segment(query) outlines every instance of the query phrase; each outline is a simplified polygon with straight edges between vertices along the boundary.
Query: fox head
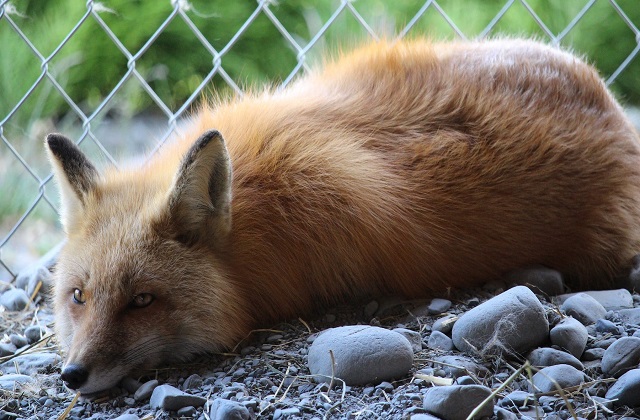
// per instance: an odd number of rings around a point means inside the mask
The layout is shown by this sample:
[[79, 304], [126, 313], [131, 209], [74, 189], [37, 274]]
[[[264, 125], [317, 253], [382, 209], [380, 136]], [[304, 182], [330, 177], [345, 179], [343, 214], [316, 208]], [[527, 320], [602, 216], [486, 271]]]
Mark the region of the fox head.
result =
[[69, 388], [88, 394], [110, 388], [131, 371], [153, 367], [168, 361], [186, 359], [197, 353], [217, 350], [234, 344], [238, 325], [244, 321], [237, 291], [226, 273], [224, 260], [225, 246], [231, 230], [231, 163], [221, 134], [210, 130], [196, 140], [181, 159], [168, 160], [176, 164], [150, 165], [137, 170], [100, 172], [71, 140], [57, 133], [46, 137], [46, 146], [61, 195], [61, 222], [68, 238], [55, 270], [54, 304], [57, 336], [66, 357], [61, 376]]

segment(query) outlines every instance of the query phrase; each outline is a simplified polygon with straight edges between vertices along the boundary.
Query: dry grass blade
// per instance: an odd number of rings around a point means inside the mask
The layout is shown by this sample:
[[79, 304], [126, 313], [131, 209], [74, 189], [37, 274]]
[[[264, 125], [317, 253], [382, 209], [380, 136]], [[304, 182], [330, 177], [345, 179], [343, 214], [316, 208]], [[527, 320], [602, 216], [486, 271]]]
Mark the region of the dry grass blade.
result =
[[0, 357], [0, 363], [4, 363], [17, 357], [29, 353], [33, 349], [39, 347], [40, 344], [52, 338], [55, 334], [48, 334], [43, 337], [39, 340], [31, 344], [19, 352], [12, 354], [8, 356]]
[[505, 380], [503, 384], [495, 390], [484, 400], [477, 406], [474, 409], [467, 418], [467, 420], [470, 420], [474, 418], [487, 403], [493, 399], [514, 380], [526, 369], [528, 370], [530, 366], [527, 360], [523, 365]]
[[62, 414], [56, 419], [58, 420], [64, 420], [69, 414], [77, 402], [81, 392], [77, 392], [74, 397], [73, 399]]
[[432, 375], [428, 375], [416, 373], [413, 377], [427, 381], [437, 386], [448, 386], [452, 385], [454, 381], [453, 380], [452, 378], [445, 378]]

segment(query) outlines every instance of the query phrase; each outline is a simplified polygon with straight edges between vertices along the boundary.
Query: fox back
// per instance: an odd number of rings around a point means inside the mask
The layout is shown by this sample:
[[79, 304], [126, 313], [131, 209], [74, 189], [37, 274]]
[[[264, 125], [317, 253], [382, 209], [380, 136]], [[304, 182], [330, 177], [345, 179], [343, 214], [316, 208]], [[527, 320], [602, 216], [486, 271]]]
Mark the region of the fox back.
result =
[[450, 288], [465, 288], [499, 277], [508, 270], [539, 263], [561, 271], [576, 287], [606, 287], [640, 249], [640, 146], [638, 136], [594, 69], [569, 53], [531, 41], [499, 40], [434, 44], [423, 41], [376, 43], [339, 57], [281, 91], [257, 93], [203, 107], [177, 137], [146, 164], [136, 169], [98, 171], [71, 141], [54, 133], [46, 141], [62, 198], [62, 222], [69, 238], [56, 268], [55, 305], [58, 337], [68, 357], [62, 376], [69, 386], [87, 394], [109, 387], [132, 370], [232, 346], [256, 326], [297, 315], [351, 298], [390, 294], [420, 297]]

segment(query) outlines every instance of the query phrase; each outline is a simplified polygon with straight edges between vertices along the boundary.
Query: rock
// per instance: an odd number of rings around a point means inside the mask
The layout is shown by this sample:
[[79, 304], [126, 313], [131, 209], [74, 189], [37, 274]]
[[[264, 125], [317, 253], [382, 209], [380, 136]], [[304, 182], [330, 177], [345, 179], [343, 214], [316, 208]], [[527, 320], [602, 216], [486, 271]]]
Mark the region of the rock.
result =
[[[581, 292], [592, 297], [597, 301], [607, 310], [617, 310], [629, 308], [633, 308], [633, 299], [631, 293], [625, 289], [617, 289], [615, 290], [607, 290], [589, 291]], [[553, 301], [558, 304], [563, 304], [567, 299], [581, 293], [571, 293], [558, 296]]]
[[50, 275], [50, 270], [56, 263], [60, 252], [64, 245], [64, 241], [49, 250], [45, 255], [36, 261], [33, 265], [22, 271], [17, 275], [15, 283], [17, 287], [27, 291], [29, 287], [29, 281], [39, 274], [36, 274], [43, 269], [46, 269]]
[[0, 390], [12, 391], [21, 385], [31, 383], [35, 380], [30, 376], [22, 374], [6, 374], [1, 376], [0, 377]]
[[414, 414], [409, 417], [409, 420], [442, 420], [437, 417], [432, 416], [428, 414], [420, 413], [416, 413], [418, 414]]
[[443, 313], [449, 310], [453, 303], [449, 300], [438, 298], [433, 298], [428, 306], [429, 314], [434, 315], [438, 315]]
[[457, 320], [459, 316], [453, 315], [447, 315], [443, 317], [436, 320], [432, 326], [432, 331], [438, 331], [448, 335], [451, 333], [454, 324]]
[[25, 291], [17, 288], [13, 288], [6, 291], [0, 295], [0, 306], [4, 306], [8, 311], [20, 311], [24, 309], [28, 305], [30, 301], [29, 297]]
[[456, 378], [461, 376], [470, 375], [482, 378], [486, 376], [488, 373], [487, 369], [483, 366], [477, 363], [471, 359], [463, 356], [453, 355], [444, 355], [433, 358], [436, 366], [444, 371], [446, 375]]
[[[135, 393], [140, 387], [142, 385], [138, 380], [131, 377], [125, 377], [120, 381], [119, 385], [130, 394], [135, 394]], [[135, 400], [133, 400], [134, 402], [135, 404]]]
[[623, 322], [636, 325], [640, 325], [640, 308], [635, 308], [631, 309], [624, 309], [617, 311], [618, 314]]
[[557, 391], [556, 383], [562, 389], [579, 385], [584, 382], [585, 378], [583, 373], [572, 366], [564, 364], [557, 365], [546, 367], [537, 372], [532, 378], [533, 386], [530, 390], [532, 392], [540, 392], [544, 393]]
[[[429, 388], [424, 396], [423, 406], [428, 412], [443, 419], [452, 420], [465, 420], [473, 411], [482, 402], [492, 394], [489, 388], [479, 385], [452, 385], [450, 386], [445, 386]], [[479, 412], [476, 418], [491, 417], [493, 414], [494, 403], [491, 399]]]
[[332, 374], [332, 360], [329, 351], [333, 352], [335, 363], [335, 376], [344, 380], [347, 385], [362, 385], [401, 377], [407, 374], [412, 367], [413, 359], [413, 349], [408, 340], [402, 335], [392, 331], [377, 327], [367, 326], [346, 326], [326, 330], [318, 336], [309, 349], [308, 356], [308, 362], [311, 374], [320, 382], [330, 382]]
[[38, 352], [34, 353], [22, 354], [4, 363], [0, 364], [0, 370], [8, 374], [19, 373], [27, 375], [32, 375], [39, 372], [46, 371], [49, 367], [58, 365], [62, 360], [59, 354], [52, 352]]
[[248, 410], [245, 406], [238, 402], [220, 398], [216, 398], [213, 402], [210, 409], [209, 416], [211, 420], [246, 420], [250, 419], [250, 414]]
[[178, 410], [177, 411], [177, 415], [181, 418], [193, 418], [197, 412], [196, 408], [192, 406], [187, 406], [189, 407], [184, 407]]
[[619, 377], [627, 371], [636, 367], [640, 361], [640, 338], [636, 337], [623, 337], [618, 339], [605, 350], [602, 360], [601, 368], [604, 374], [615, 377]]
[[182, 385], [182, 389], [184, 390], [193, 389], [200, 387], [203, 383], [203, 379], [197, 374], [193, 374], [188, 377], [187, 377]]
[[605, 319], [600, 319], [596, 321], [595, 328], [597, 332], [608, 334], [618, 335], [622, 335], [624, 331], [623, 328], [617, 326], [612, 322]]
[[560, 347], [566, 350], [578, 359], [585, 350], [588, 339], [588, 333], [586, 327], [579, 321], [571, 317], [567, 317], [550, 330], [550, 336], [551, 343]]
[[192, 406], [197, 407], [203, 406], [207, 400], [202, 397], [189, 394], [182, 391], [170, 385], [165, 384], [156, 387], [153, 391], [150, 401], [150, 406], [155, 409], [160, 408], [166, 410], [171, 410], [176, 411], [184, 407]]
[[430, 335], [427, 343], [428, 347], [432, 349], [436, 349], [446, 351], [450, 351], [454, 349], [454, 345], [452, 339], [443, 333], [438, 331], [433, 331]]
[[373, 300], [366, 305], [364, 309], [364, 314], [367, 319], [369, 319], [373, 317], [377, 311], [379, 307], [379, 303], [377, 301]]
[[576, 369], [583, 370], [584, 366], [576, 357], [569, 353], [549, 347], [544, 347], [533, 350], [527, 357], [531, 365], [539, 367], [544, 367], [565, 364], [575, 367]]
[[611, 387], [607, 392], [605, 398], [609, 400], [617, 400], [613, 402], [614, 406], [619, 406], [640, 407], [640, 369], [632, 369], [623, 374]]
[[0, 343], [0, 357], [9, 356], [14, 354], [17, 350], [16, 346], [11, 343]]
[[629, 272], [628, 281], [628, 286], [632, 289], [630, 290], [640, 291], [640, 253], [632, 258], [632, 266]]
[[34, 325], [25, 329], [24, 334], [29, 344], [32, 344], [38, 341], [46, 335], [46, 329], [38, 325]]
[[585, 293], [579, 293], [569, 297], [562, 303], [561, 308], [566, 314], [572, 316], [584, 325], [594, 324], [597, 320], [604, 317], [606, 313], [606, 309], [593, 297]]
[[422, 338], [420, 332], [410, 330], [405, 328], [396, 328], [391, 331], [393, 331], [403, 335], [407, 339], [411, 345], [414, 352], [418, 352], [422, 350]]
[[18, 349], [28, 345], [28, 341], [27, 341], [26, 337], [16, 334], [11, 334], [10, 336], [10, 340], [13, 345]]
[[592, 361], [600, 359], [603, 357], [606, 350], [602, 348], [591, 348], [593, 349], [588, 349], [583, 352], [582, 356], [582, 360], [587, 361]]
[[113, 419], [116, 420], [138, 420], [140, 419], [137, 415], [130, 413], [125, 413]]
[[535, 399], [534, 395], [528, 392], [518, 390], [512, 392], [508, 394], [497, 403], [501, 407], [517, 408], [521, 408], [525, 407], [534, 403]]
[[160, 383], [156, 380], [150, 380], [141, 385], [136, 391], [133, 398], [137, 401], [144, 401], [148, 400], [151, 396], [154, 390]]
[[533, 292], [547, 296], [555, 296], [561, 294], [564, 290], [564, 282], [561, 274], [557, 271], [541, 265], [535, 265], [511, 271], [505, 275], [504, 280], [507, 284], [516, 285], [521, 285], [529, 287]]
[[516, 286], [466, 312], [455, 323], [452, 332], [452, 338], [455, 346], [461, 351], [471, 353], [494, 354], [512, 353], [523, 354], [540, 345], [547, 339], [549, 332], [549, 327], [544, 308], [533, 292], [525, 286]]

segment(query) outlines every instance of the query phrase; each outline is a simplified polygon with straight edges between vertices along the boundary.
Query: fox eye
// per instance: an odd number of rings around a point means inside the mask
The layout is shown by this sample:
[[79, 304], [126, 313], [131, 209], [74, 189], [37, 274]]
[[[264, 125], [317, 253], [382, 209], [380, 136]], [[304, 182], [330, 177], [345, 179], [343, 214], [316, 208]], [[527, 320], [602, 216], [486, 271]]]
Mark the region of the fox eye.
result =
[[134, 296], [132, 301], [131, 302], [131, 306], [135, 308], [143, 308], [147, 306], [153, 302], [154, 298], [153, 294], [147, 293], [141, 293], [139, 294]]
[[74, 303], [79, 304], [85, 304], [86, 300], [86, 299], [82, 290], [77, 288], [75, 288], [73, 292], [73, 299]]

